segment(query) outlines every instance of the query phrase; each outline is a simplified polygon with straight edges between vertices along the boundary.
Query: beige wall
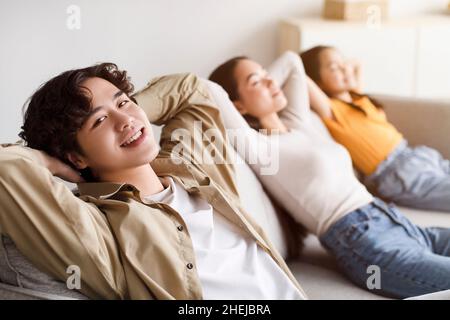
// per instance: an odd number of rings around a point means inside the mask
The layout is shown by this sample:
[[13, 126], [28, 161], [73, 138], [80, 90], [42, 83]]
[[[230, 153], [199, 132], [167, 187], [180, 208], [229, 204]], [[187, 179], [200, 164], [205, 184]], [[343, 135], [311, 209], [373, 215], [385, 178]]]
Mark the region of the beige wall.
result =
[[[2, 99], [0, 105], [0, 141], [15, 141], [21, 122], [21, 107], [29, 95], [46, 79], [66, 69], [79, 67], [102, 61], [113, 61], [129, 71], [137, 86], [143, 85], [150, 77], [166, 73], [193, 71], [205, 77], [220, 62], [234, 55], [246, 54], [267, 65], [275, 56], [277, 51], [277, 22], [282, 17], [319, 15], [322, 2], [317, 0], [135, 0], [128, 1], [84, 0], [41, 0], [37, 1], [21, 0], [0, 0], [0, 91]], [[392, 15], [404, 15], [427, 11], [433, 11], [446, 6], [447, 0], [392, 0]], [[77, 5], [81, 11], [81, 30], [69, 30], [66, 25], [68, 17], [66, 10], [71, 5]]]

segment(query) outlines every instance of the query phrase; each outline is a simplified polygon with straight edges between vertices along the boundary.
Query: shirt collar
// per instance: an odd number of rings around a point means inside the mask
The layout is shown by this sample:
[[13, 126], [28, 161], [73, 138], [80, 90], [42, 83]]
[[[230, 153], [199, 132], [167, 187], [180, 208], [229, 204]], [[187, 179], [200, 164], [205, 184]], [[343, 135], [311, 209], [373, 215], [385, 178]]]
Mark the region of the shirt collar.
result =
[[[186, 163], [178, 161], [174, 162], [171, 158], [161, 158], [163, 157], [154, 159], [151, 164], [153, 169], [158, 176], [170, 176], [177, 181], [188, 191], [194, 189], [198, 189], [199, 185], [190, 167]], [[107, 199], [118, 193], [120, 191], [129, 191], [136, 192], [138, 191], [133, 185], [125, 183], [103, 182], [85, 182], [77, 184], [79, 193], [82, 196], [91, 196], [100, 199]]]
[[123, 183], [101, 182], [85, 182], [77, 184], [79, 193], [82, 196], [86, 195], [94, 197], [100, 199], [104, 199], [108, 198], [112, 196], [120, 191], [132, 191], [136, 189], [135, 187], [129, 184]]

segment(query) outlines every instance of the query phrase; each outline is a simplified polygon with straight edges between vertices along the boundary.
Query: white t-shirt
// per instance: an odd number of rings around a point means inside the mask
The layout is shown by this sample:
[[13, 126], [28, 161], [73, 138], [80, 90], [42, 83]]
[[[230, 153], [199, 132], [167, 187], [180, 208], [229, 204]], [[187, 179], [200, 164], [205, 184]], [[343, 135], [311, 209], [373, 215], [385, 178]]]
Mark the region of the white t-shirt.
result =
[[169, 185], [162, 192], [146, 197], [144, 201], [164, 202], [178, 212], [185, 221], [193, 244], [200, 281], [202, 285], [203, 296], [206, 299], [306, 299], [284, 272], [277, 264], [270, 255], [257, 245], [256, 241], [246, 234], [239, 228], [230, 222], [219, 213], [215, 212], [210, 204], [200, 197], [190, 195], [170, 177], [165, 177], [162, 182]]

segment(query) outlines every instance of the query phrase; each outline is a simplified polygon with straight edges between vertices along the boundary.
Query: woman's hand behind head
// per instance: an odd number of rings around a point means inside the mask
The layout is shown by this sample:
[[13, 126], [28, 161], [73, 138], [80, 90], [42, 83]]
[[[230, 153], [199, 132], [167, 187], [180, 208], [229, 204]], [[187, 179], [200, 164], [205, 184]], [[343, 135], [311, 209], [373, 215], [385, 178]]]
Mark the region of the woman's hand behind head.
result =
[[32, 151], [41, 164], [45, 167], [55, 176], [72, 183], [84, 182], [84, 179], [80, 175], [80, 173], [65, 163], [58, 159], [49, 155], [43, 151], [30, 148], [28, 149]]

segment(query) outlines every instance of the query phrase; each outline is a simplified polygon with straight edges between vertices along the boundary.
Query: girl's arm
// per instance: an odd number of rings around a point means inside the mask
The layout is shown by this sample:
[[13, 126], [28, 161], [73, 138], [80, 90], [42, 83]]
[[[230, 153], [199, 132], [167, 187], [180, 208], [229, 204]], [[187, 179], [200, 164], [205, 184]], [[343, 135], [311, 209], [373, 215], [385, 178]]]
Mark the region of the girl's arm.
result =
[[307, 82], [309, 97], [311, 103], [311, 107], [320, 117], [325, 118], [333, 118], [331, 107], [330, 99], [314, 81], [307, 76]]
[[362, 78], [361, 65], [359, 61], [355, 60], [350, 60], [346, 62], [345, 67], [345, 71], [347, 75], [348, 79], [350, 79], [351, 84], [352, 88], [350, 90], [357, 93], [361, 94], [362, 92]]

